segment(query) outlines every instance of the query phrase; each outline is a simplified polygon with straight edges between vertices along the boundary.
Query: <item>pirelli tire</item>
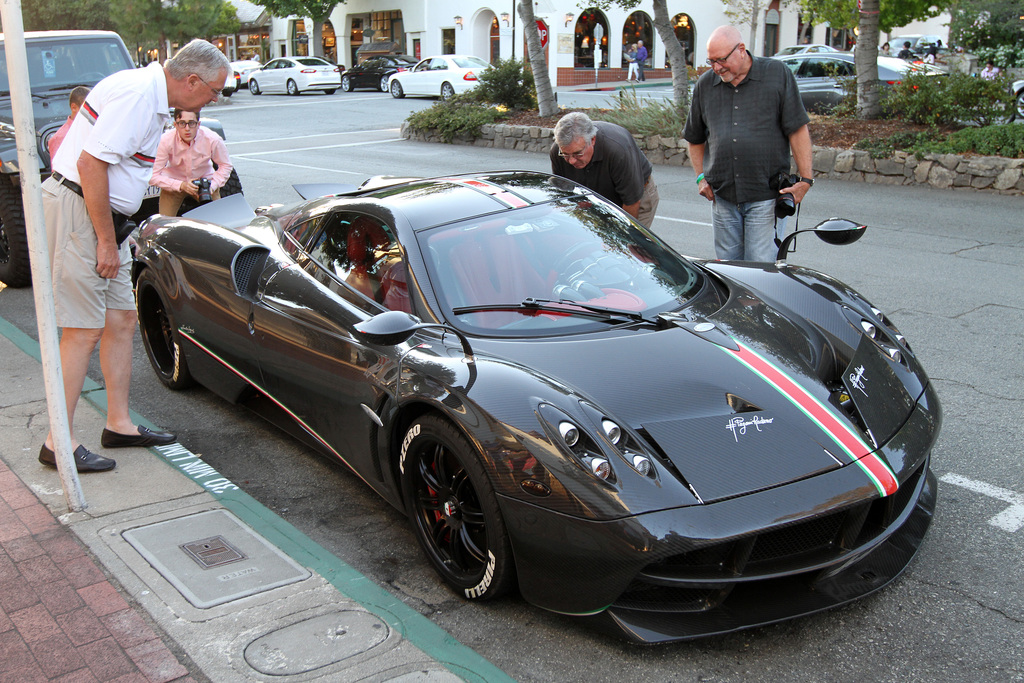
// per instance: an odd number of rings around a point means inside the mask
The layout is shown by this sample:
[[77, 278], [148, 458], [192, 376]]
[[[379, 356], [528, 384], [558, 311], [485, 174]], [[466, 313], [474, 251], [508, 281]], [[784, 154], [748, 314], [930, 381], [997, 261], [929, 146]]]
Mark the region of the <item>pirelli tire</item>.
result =
[[433, 567], [458, 594], [469, 600], [490, 600], [506, 593], [515, 586], [515, 571], [510, 539], [497, 501], [497, 497], [474, 448], [459, 430], [440, 416], [424, 415], [410, 426], [401, 443], [400, 470], [404, 503], [417, 539]]
[[19, 180], [18, 176], [3, 175], [0, 179], [0, 281], [10, 287], [25, 287], [31, 285], [31, 271], [27, 235]]

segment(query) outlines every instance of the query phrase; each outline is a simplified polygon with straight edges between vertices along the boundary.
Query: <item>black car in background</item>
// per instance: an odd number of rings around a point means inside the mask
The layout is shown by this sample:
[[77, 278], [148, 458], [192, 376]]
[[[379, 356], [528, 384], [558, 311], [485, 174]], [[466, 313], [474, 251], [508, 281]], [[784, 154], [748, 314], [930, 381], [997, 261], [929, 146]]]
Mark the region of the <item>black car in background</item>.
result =
[[394, 73], [410, 69], [419, 61], [408, 55], [381, 55], [370, 58], [348, 70], [343, 74], [341, 87], [346, 92], [350, 92], [356, 88], [374, 88], [384, 92], [388, 92], [388, 79]]

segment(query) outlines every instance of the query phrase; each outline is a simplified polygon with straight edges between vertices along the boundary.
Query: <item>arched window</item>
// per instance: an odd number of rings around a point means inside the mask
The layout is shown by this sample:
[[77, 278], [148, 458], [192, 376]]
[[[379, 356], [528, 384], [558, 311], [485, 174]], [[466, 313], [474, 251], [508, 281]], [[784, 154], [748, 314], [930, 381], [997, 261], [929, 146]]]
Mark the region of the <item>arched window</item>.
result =
[[497, 17], [494, 17], [491, 23], [489, 37], [490, 46], [489, 47], [490, 63], [493, 64], [500, 59], [500, 32], [499, 23]]
[[681, 45], [686, 58], [686, 64], [692, 68], [695, 64], [694, 60], [695, 56], [696, 42], [695, 29], [691, 17], [685, 13], [681, 13], [672, 18], [672, 24], [675, 35]]
[[623, 27], [622, 40], [623, 45], [629, 46], [642, 40], [648, 52], [648, 57], [643, 66], [649, 69], [653, 64], [654, 31], [652, 22], [646, 12], [638, 11], [631, 14], [626, 20]]
[[600, 40], [601, 54], [600, 67], [608, 67], [608, 21], [603, 12], [595, 8], [590, 8], [581, 14], [576, 23], [574, 42], [574, 66], [578, 68], [594, 68], [595, 40], [594, 35], [596, 26], [601, 25], [603, 34]]

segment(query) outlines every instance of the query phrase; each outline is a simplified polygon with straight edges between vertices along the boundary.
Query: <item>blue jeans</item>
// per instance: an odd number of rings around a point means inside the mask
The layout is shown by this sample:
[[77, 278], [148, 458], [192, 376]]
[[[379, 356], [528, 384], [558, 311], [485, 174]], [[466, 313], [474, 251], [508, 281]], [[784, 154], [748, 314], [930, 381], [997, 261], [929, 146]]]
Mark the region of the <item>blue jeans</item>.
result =
[[780, 238], [785, 235], [785, 218], [778, 218], [777, 225], [774, 211], [775, 199], [734, 204], [716, 196], [713, 203], [712, 220], [717, 258], [724, 260], [738, 260], [772, 262], [776, 260], [778, 248], [775, 243], [776, 229]]

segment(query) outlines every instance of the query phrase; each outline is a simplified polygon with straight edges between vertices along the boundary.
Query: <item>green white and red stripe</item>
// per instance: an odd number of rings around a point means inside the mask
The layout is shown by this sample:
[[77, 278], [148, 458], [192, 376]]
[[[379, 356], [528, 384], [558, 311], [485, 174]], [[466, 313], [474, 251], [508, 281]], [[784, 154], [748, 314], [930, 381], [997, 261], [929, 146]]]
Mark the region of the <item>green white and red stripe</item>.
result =
[[900, 485], [897, 478], [886, 462], [843, 420], [839, 418], [831, 407], [819, 400], [777, 366], [754, 350], [738, 342], [739, 350], [721, 348], [760, 377], [800, 410], [828, 436], [869, 478], [882, 497], [895, 493]]

